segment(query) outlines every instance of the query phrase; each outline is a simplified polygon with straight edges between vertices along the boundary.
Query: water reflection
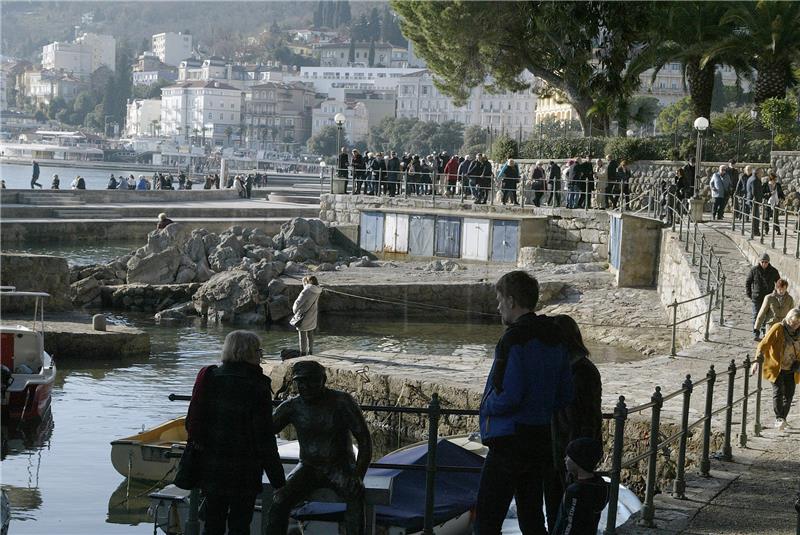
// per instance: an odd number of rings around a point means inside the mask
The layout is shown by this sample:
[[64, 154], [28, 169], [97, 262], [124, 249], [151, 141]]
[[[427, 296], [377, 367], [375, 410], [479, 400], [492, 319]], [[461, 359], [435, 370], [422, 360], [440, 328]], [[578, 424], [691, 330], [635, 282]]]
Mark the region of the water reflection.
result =
[[106, 522], [113, 524], [121, 524], [135, 526], [141, 523], [152, 523], [148, 514], [149, 500], [148, 495], [155, 490], [152, 485], [142, 483], [133, 481], [123, 480], [111, 495], [108, 501], [108, 513]]

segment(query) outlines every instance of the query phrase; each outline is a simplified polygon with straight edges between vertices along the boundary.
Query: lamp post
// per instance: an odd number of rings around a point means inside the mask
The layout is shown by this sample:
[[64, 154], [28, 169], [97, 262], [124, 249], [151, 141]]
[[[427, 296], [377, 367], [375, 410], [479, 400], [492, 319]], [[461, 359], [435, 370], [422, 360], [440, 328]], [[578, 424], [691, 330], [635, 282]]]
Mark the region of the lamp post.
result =
[[[341, 152], [341, 134], [343, 126], [346, 120], [346, 116], [340, 112], [334, 116], [334, 121], [337, 127], [337, 150], [335, 158], [336, 158], [336, 172], [332, 173], [331, 184], [331, 193], [346, 193], [346, 189], [347, 183], [346, 179], [340, 182], [334, 179], [338, 175], [340, 171], [338, 168], [339, 156]], [[325, 170], [322, 168], [321, 173]]]
[[704, 117], [699, 117], [694, 120], [693, 126], [697, 131], [695, 175], [693, 178], [694, 195], [690, 202], [690, 212], [694, 221], [698, 222], [702, 221], [703, 216], [704, 202], [701, 198], [700, 191], [700, 182], [699, 177], [702, 167], [702, 140], [704, 132], [708, 129], [709, 125], [708, 119]]

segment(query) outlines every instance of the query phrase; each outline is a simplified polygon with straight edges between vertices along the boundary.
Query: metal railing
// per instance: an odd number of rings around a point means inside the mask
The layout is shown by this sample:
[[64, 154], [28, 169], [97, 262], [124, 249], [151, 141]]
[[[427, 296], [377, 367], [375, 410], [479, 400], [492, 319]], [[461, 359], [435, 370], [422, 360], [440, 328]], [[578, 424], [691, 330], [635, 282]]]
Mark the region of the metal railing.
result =
[[742, 236], [746, 234], [746, 227], [749, 227], [749, 240], [757, 238], [761, 244], [765, 243], [765, 234], [769, 235], [770, 248], [780, 249], [784, 255], [793, 254], [795, 258], [800, 258], [800, 211], [790, 209], [789, 207], [773, 206], [766, 202], [748, 200], [741, 196], [733, 195], [733, 205], [732, 230], [737, 231], [737, 225]]

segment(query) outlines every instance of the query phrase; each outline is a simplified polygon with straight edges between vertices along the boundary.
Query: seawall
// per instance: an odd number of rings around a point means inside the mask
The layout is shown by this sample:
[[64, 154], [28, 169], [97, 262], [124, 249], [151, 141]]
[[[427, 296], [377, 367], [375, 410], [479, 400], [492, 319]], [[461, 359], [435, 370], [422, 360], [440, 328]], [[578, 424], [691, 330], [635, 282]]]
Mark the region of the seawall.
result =
[[[39, 291], [49, 293], [51, 297], [44, 300], [45, 311], [61, 311], [73, 309], [69, 297], [70, 274], [66, 259], [59, 257], [42, 255], [2, 253], [0, 257], [0, 284], [4, 286], [14, 286], [19, 291]], [[33, 314], [34, 299], [30, 298], [3, 298], [1, 304], [3, 314], [14, 312], [23, 312]]]

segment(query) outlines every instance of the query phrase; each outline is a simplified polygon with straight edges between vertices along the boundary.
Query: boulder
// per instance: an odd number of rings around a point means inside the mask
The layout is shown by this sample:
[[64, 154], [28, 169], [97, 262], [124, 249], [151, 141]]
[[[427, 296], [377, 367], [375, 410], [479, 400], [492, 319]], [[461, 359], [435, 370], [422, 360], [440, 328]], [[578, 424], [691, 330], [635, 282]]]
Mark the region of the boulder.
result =
[[286, 283], [280, 279], [276, 278], [268, 283], [268, 291], [271, 298], [274, 298], [285, 293], [287, 289]]
[[248, 236], [247, 241], [249, 244], [256, 245], [272, 249], [274, 249], [275, 245], [273, 239], [265, 234], [261, 229], [254, 229], [252, 233]]
[[287, 296], [283, 295], [279, 295], [271, 299], [268, 304], [268, 308], [269, 316], [272, 321], [279, 321], [293, 314]]
[[195, 316], [195, 309], [191, 300], [174, 306], [156, 313], [154, 317], [157, 322], [169, 320], [184, 320], [191, 316]]
[[100, 297], [101, 291], [101, 283], [95, 277], [89, 276], [78, 281], [70, 285], [70, 299], [75, 306], [83, 306], [91, 303]]
[[254, 311], [260, 302], [257, 286], [252, 276], [248, 271], [240, 270], [232, 270], [216, 274], [199, 288], [192, 298], [195, 310], [202, 315], [216, 316], [226, 321], [235, 321], [238, 315]]
[[283, 249], [283, 253], [286, 255], [287, 259], [296, 262], [302, 262], [316, 259], [319, 253], [319, 249], [315, 242], [310, 238], [304, 238], [296, 239], [292, 238], [290, 242], [293, 244]]
[[127, 283], [166, 284], [173, 283], [183, 256], [177, 248], [173, 247], [170, 247], [160, 252], [149, 255], [143, 258], [135, 256], [130, 259], [127, 265]]
[[329, 230], [325, 223], [319, 219], [311, 219], [307, 220], [309, 227], [309, 235], [318, 246], [325, 246], [329, 244]]
[[349, 265], [352, 267], [378, 267], [378, 264], [370, 260], [368, 256], [364, 256]]
[[241, 254], [231, 247], [226, 247], [221, 244], [209, 255], [208, 259], [210, 267], [213, 271], [218, 273], [232, 268], [238, 265], [241, 259]]
[[267, 288], [267, 285], [274, 279], [280, 275], [278, 268], [282, 268], [282, 265], [262, 259], [262, 260], [250, 267], [249, 271], [259, 287]]
[[213, 250], [218, 246], [220, 242], [220, 237], [216, 234], [210, 233], [202, 236], [203, 243], [205, 247], [206, 255], [210, 255]]
[[191, 282], [196, 279], [197, 271], [196, 265], [189, 256], [183, 255], [180, 260], [180, 262], [174, 282], [177, 284], [183, 284]]
[[317, 255], [317, 259], [321, 262], [335, 263], [340, 255], [336, 249], [323, 248], [319, 250]]
[[192, 229], [188, 226], [178, 223], [173, 223], [160, 230], [154, 230], [148, 234], [148, 242], [146, 247], [148, 255], [161, 252], [171, 247], [182, 247], [185, 242], [191, 237]]
[[303, 218], [294, 218], [281, 226], [281, 231], [280, 233], [285, 240], [287, 240], [293, 237], [309, 237], [310, 233], [310, 226], [308, 221]]
[[327, 262], [323, 262], [317, 266], [316, 267], [313, 271], [318, 271], [322, 272], [327, 271], [333, 271], [337, 268], [331, 263]]
[[270, 249], [263, 246], [257, 245], [249, 244], [244, 246], [244, 255], [249, 258], [256, 260], [256, 261], [263, 260], [271, 261], [273, 257], [273, 251]]

